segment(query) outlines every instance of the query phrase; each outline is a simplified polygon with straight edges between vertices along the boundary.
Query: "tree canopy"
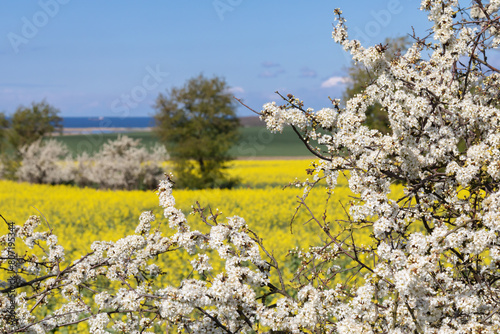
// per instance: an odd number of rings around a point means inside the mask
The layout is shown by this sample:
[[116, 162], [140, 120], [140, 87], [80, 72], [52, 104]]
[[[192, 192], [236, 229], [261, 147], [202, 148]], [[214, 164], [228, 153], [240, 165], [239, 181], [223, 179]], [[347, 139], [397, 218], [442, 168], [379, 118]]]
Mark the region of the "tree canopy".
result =
[[19, 106], [10, 118], [7, 118], [4, 113], [0, 113], [0, 148], [2, 149], [0, 158], [2, 166], [2, 176], [11, 179], [15, 178], [16, 171], [20, 166], [21, 157], [23, 149], [44, 137], [49, 136], [56, 131], [62, 132], [62, 118], [58, 116], [60, 111], [43, 100], [40, 102], [32, 102], [31, 107]]
[[228, 90], [229, 88], [225, 80], [218, 77], [208, 78], [200, 75], [188, 80], [184, 86], [179, 88], [174, 87], [165, 94], [160, 94], [157, 99], [155, 107], [156, 111], [156, 132], [161, 140], [165, 142], [174, 161], [178, 186], [192, 188], [215, 187], [222, 187], [231, 185], [232, 181], [227, 179], [222, 172], [225, 163], [232, 158], [228, 153], [230, 148], [238, 137], [239, 120], [236, 116], [236, 108], [235, 103]]
[[9, 122], [4, 113], [0, 113], [0, 148], [3, 152], [3, 149], [6, 143], [5, 139], [8, 127], [9, 127]]
[[55, 131], [62, 131], [62, 118], [57, 115], [61, 112], [59, 110], [49, 104], [45, 100], [40, 102], [33, 102], [30, 107], [21, 106], [17, 108], [10, 121], [8, 133], [8, 139], [10, 143], [14, 148], [18, 149], [23, 146], [28, 145], [47, 135], [49, 135]]

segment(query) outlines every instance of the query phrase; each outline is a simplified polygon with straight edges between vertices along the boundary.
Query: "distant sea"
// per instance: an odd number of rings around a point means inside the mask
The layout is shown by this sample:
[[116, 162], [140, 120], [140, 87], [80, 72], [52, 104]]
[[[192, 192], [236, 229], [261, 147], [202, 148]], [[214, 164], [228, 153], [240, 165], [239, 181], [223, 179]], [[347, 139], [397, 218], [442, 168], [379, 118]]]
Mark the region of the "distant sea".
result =
[[[63, 117], [63, 127], [68, 129], [73, 128], [146, 128], [155, 126], [155, 121], [153, 117]], [[261, 126], [265, 124], [254, 116], [248, 116], [244, 117], [239, 117], [242, 126]]]
[[154, 118], [150, 117], [63, 117], [63, 121], [62, 124], [64, 128], [145, 128], [154, 126]]

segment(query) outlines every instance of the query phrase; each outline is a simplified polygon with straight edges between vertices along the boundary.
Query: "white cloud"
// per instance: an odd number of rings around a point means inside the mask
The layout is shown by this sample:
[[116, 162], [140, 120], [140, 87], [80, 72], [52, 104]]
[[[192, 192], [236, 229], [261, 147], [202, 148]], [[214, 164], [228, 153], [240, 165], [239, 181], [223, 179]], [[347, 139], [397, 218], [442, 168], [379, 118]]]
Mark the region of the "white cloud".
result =
[[334, 76], [335, 77], [331, 77], [321, 83], [321, 88], [328, 88], [333, 87], [347, 83], [349, 80], [350, 79], [346, 77], [342, 77]]
[[272, 61], [263, 61], [261, 64], [262, 66], [267, 68], [272, 67], [278, 67], [281, 65]]
[[233, 94], [240, 93], [240, 94], [245, 92], [245, 91], [242, 87], [238, 86], [233, 86], [235, 87], [230, 87], [225, 91], [228, 93]]
[[87, 107], [95, 108], [93, 107], [99, 107], [101, 106], [101, 102], [99, 101], [94, 101], [89, 103], [88, 102]]
[[317, 72], [314, 70], [307, 67], [302, 67], [300, 71], [301, 71], [300, 76], [302, 77], [306, 77], [315, 78], [317, 76]]
[[264, 71], [259, 74], [259, 77], [266, 78], [274, 78], [281, 74], [285, 73], [285, 70], [280, 68], [275, 71], [271, 71], [267, 70]]

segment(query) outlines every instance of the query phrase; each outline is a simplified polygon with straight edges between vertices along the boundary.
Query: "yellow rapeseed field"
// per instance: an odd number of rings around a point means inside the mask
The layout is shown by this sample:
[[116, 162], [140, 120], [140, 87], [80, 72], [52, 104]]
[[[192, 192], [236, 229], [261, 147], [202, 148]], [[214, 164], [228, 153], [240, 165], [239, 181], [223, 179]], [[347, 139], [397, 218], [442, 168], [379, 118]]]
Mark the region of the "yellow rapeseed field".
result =
[[[31, 215], [43, 215], [66, 250], [66, 260], [73, 261], [90, 250], [90, 244], [96, 240], [114, 241], [134, 232], [139, 216], [143, 211], [152, 210], [159, 221], [165, 221], [158, 205], [158, 199], [154, 191], [117, 191], [84, 189], [68, 186], [35, 185], [8, 181], [0, 181], [0, 213], [8, 220], [21, 224]], [[249, 160], [238, 160], [231, 163], [228, 173], [241, 179], [243, 187], [232, 190], [174, 190], [177, 206], [187, 214], [191, 211], [191, 207], [197, 200], [203, 207], [207, 205], [222, 212], [222, 217], [239, 216], [244, 217], [250, 228], [262, 238], [267, 249], [272, 250], [279, 261], [286, 261], [287, 250], [297, 246], [305, 248], [312, 245], [321, 245], [323, 234], [312, 222], [305, 224], [310, 216], [302, 209], [290, 232], [290, 222], [297, 205], [297, 196], [302, 196], [303, 190], [295, 187], [282, 188], [297, 179], [304, 180], [312, 177], [304, 171], [310, 167], [310, 160], [269, 160], [265, 161]], [[165, 279], [171, 282], [177, 282], [188, 275], [191, 269], [187, 260], [193, 258], [184, 252], [174, 252], [160, 259], [169, 269]], [[339, 202], [348, 203], [350, 194], [345, 181], [341, 176], [333, 198], [328, 205], [328, 214], [331, 220], [345, 216]], [[321, 217], [325, 209], [326, 192], [322, 187], [311, 192], [308, 202], [316, 215]], [[190, 215], [189, 219], [193, 229], [206, 229], [197, 217]], [[360, 234], [360, 243], [368, 242], [369, 230]], [[6, 225], [1, 223], [0, 234], [8, 233]], [[165, 234], [170, 234], [168, 224], [161, 224]], [[41, 230], [49, 230], [44, 225]]]

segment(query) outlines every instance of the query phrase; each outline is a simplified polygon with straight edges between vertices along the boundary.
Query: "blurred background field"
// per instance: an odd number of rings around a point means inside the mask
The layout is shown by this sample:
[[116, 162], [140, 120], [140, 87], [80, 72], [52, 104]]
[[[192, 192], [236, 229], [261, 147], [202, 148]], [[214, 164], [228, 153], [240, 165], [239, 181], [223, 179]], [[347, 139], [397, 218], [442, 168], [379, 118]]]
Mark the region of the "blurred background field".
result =
[[[249, 126], [240, 128], [240, 139], [233, 146], [229, 153], [236, 157], [281, 157], [286, 156], [295, 157], [310, 156], [310, 154], [303, 144], [291, 128], [287, 128], [280, 134], [272, 134], [263, 126]], [[141, 139], [143, 145], [147, 147], [153, 147], [155, 143], [159, 142], [158, 139], [152, 131], [131, 131], [122, 133], [114, 132], [97, 132], [85, 134], [75, 134], [52, 137], [67, 145], [74, 157], [84, 152], [92, 154], [98, 151], [107, 140], [114, 140], [120, 135], [125, 135], [135, 139]]]

